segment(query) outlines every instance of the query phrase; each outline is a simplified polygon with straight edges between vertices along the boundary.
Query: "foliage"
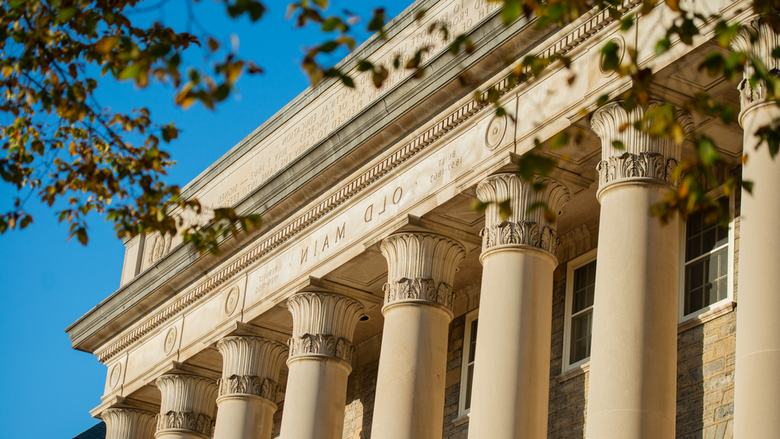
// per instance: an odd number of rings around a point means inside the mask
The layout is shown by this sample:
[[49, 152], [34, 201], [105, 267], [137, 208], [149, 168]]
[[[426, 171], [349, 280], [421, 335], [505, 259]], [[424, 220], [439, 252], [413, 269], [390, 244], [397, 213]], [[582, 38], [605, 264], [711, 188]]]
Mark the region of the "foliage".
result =
[[[95, 211], [114, 223], [119, 238], [152, 233], [181, 234], [199, 250], [218, 252], [221, 240], [260, 225], [258, 215], [238, 215], [229, 205], [209, 212], [195, 198], [182, 198], [180, 187], [165, 182], [166, 171], [173, 163], [162, 146], [176, 139], [179, 131], [173, 123], [155, 122], [144, 107], [129, 113], [114, 112], [96, 101], [97, 73], [144, 88], [155, 81], [176, 88], [174, 103], [185, 108], [197, 103], [212, 109], [230, 95], [241, 74], [262, 74], [262, 68], [221, 45], [212, 35], [176, 31], [158, 23], [138, 28], [129, 13], [142, 9], [139, 0], [11, 0], [0, 6], [0, 87], [4, 96], [0, 109], [10, 122], [0, 126], [5, 157], [0, 158], [0, 177], [20, 192], [10, 210], [0, 213], [0, 232], [29, 226], [34, 218], [24, 209], [26, 198], [34, 196], [50, 206], [67, 205], [57, 212], [59, 220], [70, 224], [70, 235], [87, 244], [87, 215]], [[490, 0], [501, 4], [501, 16], [506, 26], [521, 18], [534, 19], [538, 29], [567, 25], [595, 7], [609, 12], [624, 31], [635, 27], [638, 13], [644, 14], [656, 7], [667, 7], [676, 15], [655, 48], [660, 55], [676, 44], [693, 44], [704, 25], [715, 28], [715, 42], [726, 49], [739, 31], [739, 25], [716, 15], [704, 16], [686, 11], [677, 0], [643, 0], [638, 9], [626, 10], [621, 0]], [[301, 66], [314, 84], [326, 78], [336, 78], [348, 87], [355, 87], [354, 75], [369, 72], [374, 87], [382, 87], [393, 69], [405, 69], [420, 77], [431, 46], [419, 46], [406, 61], [397, 56], [389, 66], [359, 58], [353, 72], [322, 64], [321, 56], [355, 47], [354, 27], [361, 19], [349, 11], [328, 15], [328, 0], [301, 0], [289, 5], [288, 14], [298, 26], [316, 26], [332, 38], [307, 50]], [[702, 180], [715, 181], [710, 166], [723, 162], [714, 139], [699, 134], [692, 137], [698, 158], [681, 162], [675, 172], [683, 181], [652, 212], [665, 222], [678, 211], [685, 215], [698, 210], [715, 210], [720, 219], [728, 215], [706, 194]], [[617, 97], [628, 110], [649, 103], [654, 71], [637, 63], [637, 48], [627, 47], [628, 59], [621, 61], [617, 44], [606, 44], [602, 50], [602, 68], [631, 80], [631, 88], [618, 96], [601, 96], [600, 106]], [[747, 70], [750, 83], [764, 82], [770, 101], [780, 98], [780, 79], [748, 50], [724, 55], [717, 51], [704, 60], [699, 69], [737, 82]], [[530, 182], [535, 174], [548, 175], [557, 162], [542, 150], [559, 148], [582, 137], [563, 132], [521, 157], [520, 176]], [[634, 125], [655, 137], [669, 137], [680, 143], [686, 140], [670, 106], [662, 106]], [[528, 55], [514, 66], [511, 85], [538, 79], [554, 66], [569, 68], [571, 60], [563, 57], [545, 59]], [[731, 124], [739, 110], [700, 92], [683, 106], [685, 110], [719, 118]], [[446, 24], [435, 20], [426, 31], [444, 40], [452, 54], [472, 53], [476, 47], [467, 35], [453, 35]], [[267, 10], [259, 0], [221, 0], [229, 17], [246, 17], [257, 23]], [[780, 31], [778, 0], [754, 0], [752, 6], [776, 31]], [[757, 131], [774, 158], [780, 148], [780, 123], [776, 122]], [[186, 65], [183, 53], [194, 45], [208, 51], [208, 68]], [[386, 40], [384, 9], [376, 9], [365, 28]], [[512, 116], [501, 104], [502, 92], [492, 89], [474, 95], [492, 104], [497, 114]], [[733, 175], [725, 185], [727, 191], [753, 188]], [[184, 220], [207, 212], [211, 220], [206, 226]], [[774, 48], [773, 57], [780, 57], [780, 48]], [[189, 10], [195, 0], [184, 0]]]

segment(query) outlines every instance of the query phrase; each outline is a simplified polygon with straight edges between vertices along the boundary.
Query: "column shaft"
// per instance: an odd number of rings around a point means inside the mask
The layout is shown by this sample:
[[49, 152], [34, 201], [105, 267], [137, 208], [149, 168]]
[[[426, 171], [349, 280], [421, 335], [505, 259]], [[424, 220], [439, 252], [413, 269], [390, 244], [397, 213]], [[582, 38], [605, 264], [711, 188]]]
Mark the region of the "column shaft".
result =
[[275, 403], [279, 371], [287, 351], [283, 344], [257, 337], [227, 337], [219, 341], [217, 346], [223, 356], [223, 371], [219, 386], [219, 396], [216, 401], [219, 409], [215, 430], [215, 439], [270, 439], [273, 429], [273, 416], [277, 408]]
[[499, 174], [488, 178], [477, 187], [477, 195], [482, 202], [498, 202], [509, 199], [512, 207], [512, 214], [505, 222], [493, 204], [486, 212], [486, 227], [483, 231], [483, 252], [480, 258], [484, 267], [482, 281], [469, 429], [469, 438], [513, 439], [517, 438], [546, 439], [548, 415], [553, 270], [558, 265], [554, 253], [556, 248], [555, 223], [545, 220], [541, 209], [527, 214], [527, 207], [540, 200], [556, 213], [568, 202], [569, 194], [565, 187], [552, 180], [546, 180], [544, 190], [534, 191], [531, 184], [522, 181], [514, 174]]
[[[775, 102], [766, 102], [766, 88], [760, 83], [753, 89], [746, 78], [740, 85], [742, 96], [742, 108], [740, 122], [744, 130], [743, 148], [749, 159], [743, 169], [743, 178], [755, 183], [753, 195], [743, 191], [741, 208], [736, 351], [735, 378], [735, 438], [763, 439], [776, 438], [780, 429], [780, 377], [777, 373], [780, 368], [780, 319], [776, 316], [780, 309], [780, 272], [776, 268], [780, 255], [780, 198], [777, 193], [780, 186], [780, 159], [771, 158], [766, 144], [755, 150], [760, 141], [755, 134], [758, 129], [780, 119], [780, 109]], [[735, 42], [738, 49], [752, 52], [765, 62], [771, 70], [780, 67], [780, 61], [772, 58], [769, 52], [780, 43], [780, 38], [757, 16], [748, 21]], [[749, 34], [751, 30], [759, 36], [756, 43], [751, 45]]]
[[390, 236], [381, 243], [381, 251], [388, 261], [388, 283], [384, 285], [385, 303], [382, 311], [385, 318], [371, 434], [373, 439], [440, 439], [442, 435], [444, 404], [448, 330], [452, 315], [452, 288], [456, 267], [465, 256], [463, 245], [444, 237], [427, 234], [404, 233]]
[[[602, 141], [602, 161], [599, 165], [600, 185], [598, 196], [601, 206], [589, 383], [588, 410], [586, 437], [593, 439], [673, 439], [675, 435], [679, 250], [679, 225], [676, 219], [666, 226], [650, 215], [650, 206], [661, 201], [666, 191], [672, 187], [671, 174], [680, 156], [681, 146], [668, 139], [655, 139], [633, 128], [621, 130], [627, 124], [642, 119], [648, 109], [639, 107], [627, 114], [620, 103], [613, 102], [598, 110], [593, 117], [592, 126]], [[677, 112], [676, 121], [687, 134], [693, 129], [690, 115]], [[616, 150], [612, 144], [616, 139], [624, 143], [626, 151]]]
[[353, 348], [351, 342], [358, 319], [363, 315], [364, 309], [357, 301], [338, 295], [323, 293], [299, 293], [288, 299], [288, 306], [293, 316], [293, 334], [289, 341], [290, 351], [288, 362], [289, 371], [283, 411], [281, 437], [300, 439], [340, 439], [343, 434], [347, 381], [350, 372]]

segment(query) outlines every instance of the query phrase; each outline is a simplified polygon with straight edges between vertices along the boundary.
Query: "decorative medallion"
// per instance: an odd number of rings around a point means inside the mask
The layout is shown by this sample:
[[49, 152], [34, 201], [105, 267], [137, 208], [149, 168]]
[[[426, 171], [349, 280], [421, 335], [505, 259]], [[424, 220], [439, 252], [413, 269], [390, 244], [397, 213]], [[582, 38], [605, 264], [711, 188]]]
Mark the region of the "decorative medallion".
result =
[[[618, 36], [609, 40], [603, 47], [607, 44], [613, 43], [618, 47], [617, 51], [618, 61], [618, 65], [621, 65], [624, 58], [626, 45], [624, 40], [622, 36]], [[604, 60], [604, 55], [601, 53], [599, 61], [599, 68], [602, 74], [609, 74], [616, 73], [613, 71], [605, 71], [603, 66]]]
[[493, 150], [500, 145], [504, 138], [507, 126], [507, 116], [494, 116], [488, 126], [485, 140], [487, 148], [492, 151]]
[[112, 368], [109, 377], [109, 387], [112, 389], [116, 388], [120, 380], [122, 368], [121, 363], [116, 363]]
[[169, 354], [173, 351], [177, 338], [177, 332], [176, 327], [171, 327], [168, 331], [165, 338], [164, 345], [164, 350], [165, 354]]
[[163, 236], [156, 232], [147, 244], [150, 250], [148, 256], [148, 262], [151, 264], [156, 262], [169, 252], [172, 244], [172, 235], [167, 235]]
[[225, 301], [225, 313], [230, 316], [235, 310], [237, 306], [239, 299], [239, 287], [234, 285], [227, 294]]

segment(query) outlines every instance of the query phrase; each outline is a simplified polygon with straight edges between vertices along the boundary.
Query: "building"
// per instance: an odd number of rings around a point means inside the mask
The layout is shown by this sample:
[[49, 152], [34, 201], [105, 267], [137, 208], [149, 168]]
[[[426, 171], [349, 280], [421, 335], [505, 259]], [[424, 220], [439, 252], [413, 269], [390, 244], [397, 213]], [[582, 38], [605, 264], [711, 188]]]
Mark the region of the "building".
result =
[[[105, 391], [92, 416], [105, 420], [110, 439], [282, 438], [286, 439], [583, 438], [771, 438], [780, 430], [780, 324], [774, 312], [780, 308], [780, 274], [771, 264], [778, 259], [780, 200], [772, 192], [780, 183], [780, 169], [762, 147], [743, 168], [739, 158], [758, 143], [753, 130], [779, 116], [778, 106], [764, 102], [765, 89], [709, 77], [697, 67], [706, 54], [719, 50], [707, 26], [692, 47], [677, 43], [662, 56], [653, 50], [670, 15], [663, 5], [640, 17], [635, 28], [624, 34], [607, 13], [594, 11], [562, 29], [537, 30], [531, 20], [503, 26], [496, 5], [482, 0], [419, 0], [390, 23], [387, 42], [371, 39], [356, 51], [382, 61], [426, 43], [435, 46], [420, 81], [396, 71], [380, 91], [367, 87], [351, 90], [331, 81], [307, 90], [188, 185], [186, 192], [210, 206], [230, 206], [264, 215], [263, 229], [225, 243], [221, 256], [201, 255], [170, 237], [137, 237], [127, 242], [122, 287], [68, 328], [74, 348], [92, 353], [107, 367]], [[682, 146], [619, 127], [646, 109], [630, 115], [614, 103], [595, 109], [599, 96], [627, 89], [628, 81], [602, 72], [598, 50], [608, 42], [637, 47], [639, 62], [658, 71], [653, 98], [678, 104], [699, 91], [742, 106], [739, 125], [679, 111], [678, 119], [688, 132], [704, 132], [717, 139], [731, 165], [713, 170], [722, 177], [739, 172], [756, 183], [755, 195], [720, 197], [733, 214], [729, 229], [707, 223], [699, 215], [663, 226], [647, 212], [673, 184], [670, 171], [679, 160], [693, 155], [691, 143]], [[515, 176], [517, 157], [562, 131], [584, 133], [583, 142], [548, 152], [562, 159], [539, 192]], [[759, 30], [765, 63], [778, 68], [768, 49], [778, 45], [778, 37], [752, 13], [746, 1], [712, 0], [689, 3]], [[505, 80], [516, 61], [530, 53], [543, 57], [565, 54], [574, 60], [570, 71], [557, 66], [537, 80], [514, 86]], [[432, 20], [446, 20], [456, 32], [467, 32], [476, 44], [474, 53], [454, 56], [424, 30]], [[501, 103], [518, 118], [497, 117], [489, 105], [474, 99], [474, 85], [458, 80], [463, 71], [484, 91], [492, 87], [502, 92]], [[511, 200], [512, 214], [505, 222], [493, 204], [484, 213], [470, 209], [475, 198], [485, 202]], [[561, 213], [556, 220], [527, 208], [539, 200]], [[416, 11], [429, 9], [421, 25], [413, 23]], [[627, 151], [612, 148], [619, 138]]]

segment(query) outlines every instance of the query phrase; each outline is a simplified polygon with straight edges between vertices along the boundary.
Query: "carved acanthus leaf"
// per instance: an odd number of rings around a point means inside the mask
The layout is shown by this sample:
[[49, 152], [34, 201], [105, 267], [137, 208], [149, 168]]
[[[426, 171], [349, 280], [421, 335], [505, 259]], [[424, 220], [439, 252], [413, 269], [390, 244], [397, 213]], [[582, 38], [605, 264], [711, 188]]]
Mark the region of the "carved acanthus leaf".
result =
[[491, 225], [483, 229], [480, 233], [483, 238], [483, 244], [482, 248], [483, 252], [495, 246], [511, 244], [533, 246], [547, 251], [553, 254], [556, 254], [559, 241], [556, 235], [556, 230], [549, 226], [543, 226], [540, 231], [538, 223], [522, 220], [518, 222], [505, 222]]
[[307, 334], [296, 337], [291, 337], [288, 342], [290, 350], [289, 355], [290, 359], [308, 355], [325, 355], [344, 360], [350, 364], [354, 351], [351, 341], [341, 337], [337, 337], [327, 334]]
[[223, 378], [218, 381], [219, 391], [219, 396], [232, 395], [252, 395], [264, 398], [275, 403], [278, 390], [278, 384], [274, 381], [270, 379], [246, 375], [242, 376], [236, 375], [232, 375], [227, 378]]
[[187, 430], [205, 435], [208, 437], [213, 437], [215, 424], [215, 420], [211, 417], [205, 414], [188, 411], [176, 411], [172, 410], [158, 416], [157, 429], [158, 433], [165, 430]]
[[405, 301], [428, 301], [445, 307], [451, 310], [454, 297], [451, 285], [445, 282], [436, 283], [433, 279], [427, 278], [403, 278], [383, 284], [383, 290], [385, 294], [384, 305]]

